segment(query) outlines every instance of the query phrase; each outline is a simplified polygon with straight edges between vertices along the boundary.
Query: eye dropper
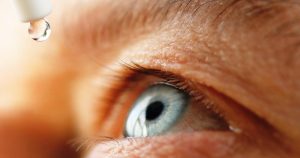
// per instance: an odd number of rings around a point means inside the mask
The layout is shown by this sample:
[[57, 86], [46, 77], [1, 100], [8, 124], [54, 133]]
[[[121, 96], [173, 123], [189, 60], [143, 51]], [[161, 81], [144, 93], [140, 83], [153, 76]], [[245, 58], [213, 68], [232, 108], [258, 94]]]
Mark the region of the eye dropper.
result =
[[52, 5], [50, 1], [51, 0], [12, 0], [12, 2], [16, 9], [18, 15], [21, 21], [30, 24], [28, 30], [28, 32], [30, 36], [33, 40], [41, 42], [47, 40], [51, 34], [51, 30], [50, 25], [45, 19], [45, 17], [49, 15], [51, 13], [52, 9]]

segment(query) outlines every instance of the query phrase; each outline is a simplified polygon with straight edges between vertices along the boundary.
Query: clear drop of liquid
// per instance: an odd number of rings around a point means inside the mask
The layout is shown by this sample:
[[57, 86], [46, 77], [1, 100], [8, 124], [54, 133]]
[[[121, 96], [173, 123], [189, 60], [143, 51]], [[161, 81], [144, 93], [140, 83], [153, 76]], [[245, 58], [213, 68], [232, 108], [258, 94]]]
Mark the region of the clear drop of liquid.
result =
[[44, 19], [39, 20], [30, 22], [30, 25], [28, 29], [28, 32], [31, 38], [36, 41], [41, 42], [45, 41], [46, 40], [50, 37], [51, 32], [51, 28], [49, 23]]

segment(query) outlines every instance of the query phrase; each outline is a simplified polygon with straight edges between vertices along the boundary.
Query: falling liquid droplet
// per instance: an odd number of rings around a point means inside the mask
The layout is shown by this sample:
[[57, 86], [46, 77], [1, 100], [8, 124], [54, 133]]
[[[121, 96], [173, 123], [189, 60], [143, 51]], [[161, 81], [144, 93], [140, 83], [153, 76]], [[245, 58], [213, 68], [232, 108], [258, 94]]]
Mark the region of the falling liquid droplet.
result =
[[29, 34], [32, 39], [39, 42], [42, 42], [48, 39], [51, 33], [51, 29], [50, 24], [44, 19], [40, 19], [42, 20], [38, 20], [36, 21], [30, 22], [30, 25], [28, 31]]

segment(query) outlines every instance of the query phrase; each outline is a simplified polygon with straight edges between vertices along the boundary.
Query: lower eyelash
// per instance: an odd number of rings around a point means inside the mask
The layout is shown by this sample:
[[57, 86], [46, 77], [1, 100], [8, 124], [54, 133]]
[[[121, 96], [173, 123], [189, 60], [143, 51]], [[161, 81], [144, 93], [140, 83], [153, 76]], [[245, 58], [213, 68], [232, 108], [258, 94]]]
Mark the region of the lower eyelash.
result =
[[76, 138], [70, 141], [69, 143], [72, 149], [73, 149], [77, 152], [86, 151], [90, 150], [90, 149], [100, 143], [106, 142], [109, 141], [116, 141], [116, 139], [111, 137], [103, 136], [97, 136], [93, 137], [86, 137]]

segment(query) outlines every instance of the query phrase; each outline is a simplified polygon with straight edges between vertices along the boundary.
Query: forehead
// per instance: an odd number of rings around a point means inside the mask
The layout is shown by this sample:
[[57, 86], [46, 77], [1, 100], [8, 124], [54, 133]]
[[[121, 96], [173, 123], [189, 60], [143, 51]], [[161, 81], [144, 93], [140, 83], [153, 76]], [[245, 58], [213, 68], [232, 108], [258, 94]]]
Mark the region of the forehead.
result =
[[[117, 0], [113, 1], [105, 0], [101, 1], [92, 1], [88, 3], [81, 1], [76, 1], [68, 2], [69, 9], [62, 9], [64, 15], [72, 12], [76, 16], [60, 16], [65, 25], [62, 28], [62, 35], [71, 41], [67, 43], [80, 43], [80, 47], [86, 46], [101, 49], [114, 49], [124, 46], [126, 42], [138, 40], [142, 36], [156, 32], [164, 32], [160, 36], [166, 35], [169, 39], [165, 42], [178, 42], [183, 43], [188, 40], [193, 39], [195, 43], [191, 47], [198, 47], [206, 43], [208, 49], [233, 49], [237, 48], [242, 49], [246, 49], [251, 48], [263, 53], [253, 53], [252, 57], [263, 59], [261, 62], [265, 63], [275, 59], [277, 67], [284, 67], [289, 66], [290, 70], [299, 67], [300, 63], [297, 59], [299, 55], [299, 19], [299, 5], [295, 5], [294, 1], [255, 1], [255, 2], [231, 0], [183, 0], [179, 1], [169, 0], [149, 0], [141, 1], [131, 0], [125, 1]], [[246, 53], [238, 53], [237, 56], [246, 55]], [[219, 52], [214, 54], [221, 57]]]

